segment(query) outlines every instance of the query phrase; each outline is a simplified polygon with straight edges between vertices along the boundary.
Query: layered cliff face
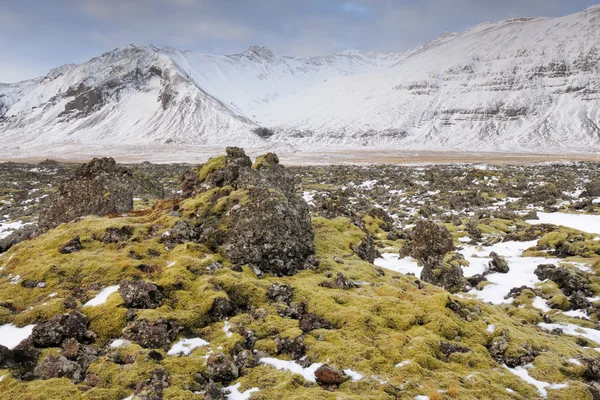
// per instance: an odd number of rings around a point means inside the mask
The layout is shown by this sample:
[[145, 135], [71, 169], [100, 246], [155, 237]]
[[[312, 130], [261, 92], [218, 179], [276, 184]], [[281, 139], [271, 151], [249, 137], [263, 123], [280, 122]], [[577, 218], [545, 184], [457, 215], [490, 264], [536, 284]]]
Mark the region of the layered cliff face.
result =
[[561, 147], [584, 149], [597, 146], [600, 135], [600, 78], [599, 71], [600, 7], [593, 7], [581, 13], [557, 19], [519, 19], [479, 25], [460, 34], [446, 35], [426, 46], [388, 70], [365, 77], [350, 77], [327, 82], [296, 97], [267, 108], [262, 115], [266, 125], [278, 125], [287, 128], [287, 132], [300, 132], [304, 140], [373, 144], [390, 142], [416, 148], [468, 149], [475, 144], [478, 148], [535, 151]]

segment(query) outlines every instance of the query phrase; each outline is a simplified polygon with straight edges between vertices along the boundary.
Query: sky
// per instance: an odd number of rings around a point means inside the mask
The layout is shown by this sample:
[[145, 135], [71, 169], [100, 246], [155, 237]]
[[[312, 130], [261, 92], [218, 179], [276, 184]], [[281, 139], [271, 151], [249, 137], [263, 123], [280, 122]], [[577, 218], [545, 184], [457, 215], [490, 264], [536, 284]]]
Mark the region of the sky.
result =
[[44, 75], [51, 69], [67, 63], [82, 63], [105, 52], [128, 44], [170, 46], [178, 49], [217, 54], [240, 53], [253, 44], [266, 46], [276, 53], [301, 56], [319, 55], [351, 49], [398, 52], [424, 44], [445, 32], [458, 32], [480, 23], [518, 17], [557, 17], [578, 12], [598, 2], [591, 0], [1, 0], [0, 8], [0, 82], [8, 83]]

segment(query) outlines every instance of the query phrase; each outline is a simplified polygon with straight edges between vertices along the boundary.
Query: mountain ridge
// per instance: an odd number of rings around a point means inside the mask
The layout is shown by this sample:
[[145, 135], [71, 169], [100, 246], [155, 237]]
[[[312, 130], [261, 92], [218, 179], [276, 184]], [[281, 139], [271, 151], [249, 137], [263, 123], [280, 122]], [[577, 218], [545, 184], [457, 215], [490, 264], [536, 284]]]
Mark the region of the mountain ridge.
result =
[[242, 144], [246, 146], [284, 145], [301, 150], [322, 146], [326, 148], [389, 147], [439, 150], [443, 149], [464, 150], [475, 147], [490, 151], [538, 152], [553, 149], [578, 152], [600, 147], [600, 46], [600, 5], [562, 18], [515, 18], [494, 23], [482, 23], [460, 33], [445, 32], [431, 42], [402, 53], [380, 53], [356, 50], [306, 58], [275, 54], [267, 47], [253, 46], [240, 53], [229, 55], [204, 54], [164, 47], [130, 45], [107, 52], [80, 65], [67, 64], [52, 70], [44, 77], [13, 84], [0, 84], [0, 143], [11, 149], [26, 149], [33, 141], [38, 145], [61, 143], [152, 145], [159, 144], [202, 145]]

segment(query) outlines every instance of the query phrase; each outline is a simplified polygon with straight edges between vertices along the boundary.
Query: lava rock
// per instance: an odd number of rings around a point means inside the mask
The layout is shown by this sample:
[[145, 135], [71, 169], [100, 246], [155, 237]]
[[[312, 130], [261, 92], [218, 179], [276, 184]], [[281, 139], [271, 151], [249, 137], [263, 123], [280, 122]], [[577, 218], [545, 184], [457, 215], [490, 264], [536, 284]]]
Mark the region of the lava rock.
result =
[[215, 298], [209, 311], [208, 314], [209, 317], [212, 322], [216, 322], [228, 319], [236, 314], [236, 309], [235, 307], [229, 298], [220, 296]]
[[327, 288], [335, 289], [348, 290], [359, 287], [353, 282], [349, 280], [344, 276], [342, 272], [338, 272], [336, 277], [331, 280], [325, 281], [320, 284], [320, 286]]
[[39, 363], [35, 369], [34, 374], [40, 379], [46, 380], [56, 378], [63, 378], [63, 377], [79, 381], [82, 379], [82, 368], [78, 363], [69, 360], [65, 357], [59, 356], [48, 356]]
[[76, 311], [74, 311], [69, 314], [58, 314], [48, 321], [44, 323], [36, 325], [33, 329], [31, 337], [33, 345], [40, 348], [53, 347], [59, 347], [65, 339], [73, 338], [82, 343], [89, 343], [95, 340], [96, 336], [94, 333], [88, 330], [89, 322], [86, 316]]
[[268, 288], [267, 293], [267, 298], [273, 301], [286, 304], [290, 304], [294, 295], [294, 291], [292, 287], [286, 284], [274, 283]]
[[159, 319], [155, 321], [141, 320], [135, 320], [127, 325], [123, 332], [123, 339], [134, 341], [144, 348], [153, 349], [162, 348], [167, 349], [175, 338], [179, 330], [176, 325], [164, 319]]
[[551, 264], [539, 265], [534, 272], [537, 277], [542, 281], [548, 279], [554, 281], [567, 297], [580, 290], [585, 296], [593, 296], [594, 292], [590, 287], [590, 282], [588, 277], [584, 272], [577, 269], [573, 269], [564, 267], [557, 267]]
[[293, 358], [297, 360], [304, 356], [306, 352], [306, 349], [303, 336], [299, 336], [295, 338], [284, 338], [278, 337], [275, 339], [276, 345], [276, 352], [279, 354], [283, 353], [292, 355]]
[[236, 358], [235, 363], [239, 370], [240, 374], [242, 374], [249, 369], [253, 368], [258, 365], [258, 361], [252, 351], [248, 350], [244, 350], [238, 353]]
[[118, 167], [113, 158], [95, 158], [90, 162], [79, 167], [75, 172], [73, 177], [59, 187], [57, 192], [49, 197], [40, 212], [38, 225], [41, 233], [54, 228], [60, 224], [68, 222], [76, 218], [88, 215], [106, 215], [114, 213], [122, 213], [132, 211], [133, 207], [133, 189], [138, 179], [128, 170]]
[[488, 263], [489, 270], [490, 272], [503, 273], [507, 273], [510, 271], [508, 263], [505, 258], [501, 256], [494, 252], [491, 252], [489, 256], [493, 259]]
[[231, 359], [231, 358], [220, 352], [211, 355], [207, 361], [206, 375], [212, 380], [216, 382], [226, 384], [238, 378], [239, 376], [239, 371], [237, 366]]
[[313, 313], [309, 313], [304, 315], [300, 318], [299, 325], [300, 329], [304, 332], [309, 332], [313, 330], [320, 329], [332, 329], [331, 323], [324, 318], [317, 315]]
[[128, 308], [147, 309], [156, 309], [162, 305], [164, 297], [162, 291], [157, 285], [141, 280], [122, 280], [119, 284], [119, 293], [123, 299], [126, 307]]
[[144, 400], [159, 400], [163, 398], [163, 392], [169, 385], [169, 375], [163, 368], [153, 370], [151, 378], [143, 382], [139, 382], [136, 386], [135, 399]]
[[111, 227], [107, 228], [105, 232], [100, 235], [95, 237], [95, 239], [103, 243], [108, 244], [118, 243], [129, 240], [129, 239], [133, 234], [133, 227], [129, 226], [124, 226], [121, 228], [117, 228]]
[[462, 268], [458, 265], [444, 263], [440, 263], [434, 259], [429, 259], [423, 264], [423, 268], [421, 272], [420, 279], [428, 283], [441, 287], [450, 292], [453, 293], [464, 291], [466, 287], [467, 281], [464, 277]]
[[79, 236], [78, 236], [70, 240], [58, 250], [62, 254], [70, 254], [74, 252], [77, 252], [83, 249]]

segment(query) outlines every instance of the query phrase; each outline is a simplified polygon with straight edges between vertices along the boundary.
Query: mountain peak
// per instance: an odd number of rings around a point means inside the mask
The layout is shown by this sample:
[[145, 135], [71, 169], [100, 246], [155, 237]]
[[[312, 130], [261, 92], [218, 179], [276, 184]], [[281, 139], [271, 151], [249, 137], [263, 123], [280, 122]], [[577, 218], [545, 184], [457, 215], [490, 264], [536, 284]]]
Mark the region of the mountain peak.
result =
[[254, 54], [262, 58], [270, 58], [274, 57], [274, 53], [268, 48], [263, 46], [253, 45], [252, 45], [243, 53], [246, 54]]

